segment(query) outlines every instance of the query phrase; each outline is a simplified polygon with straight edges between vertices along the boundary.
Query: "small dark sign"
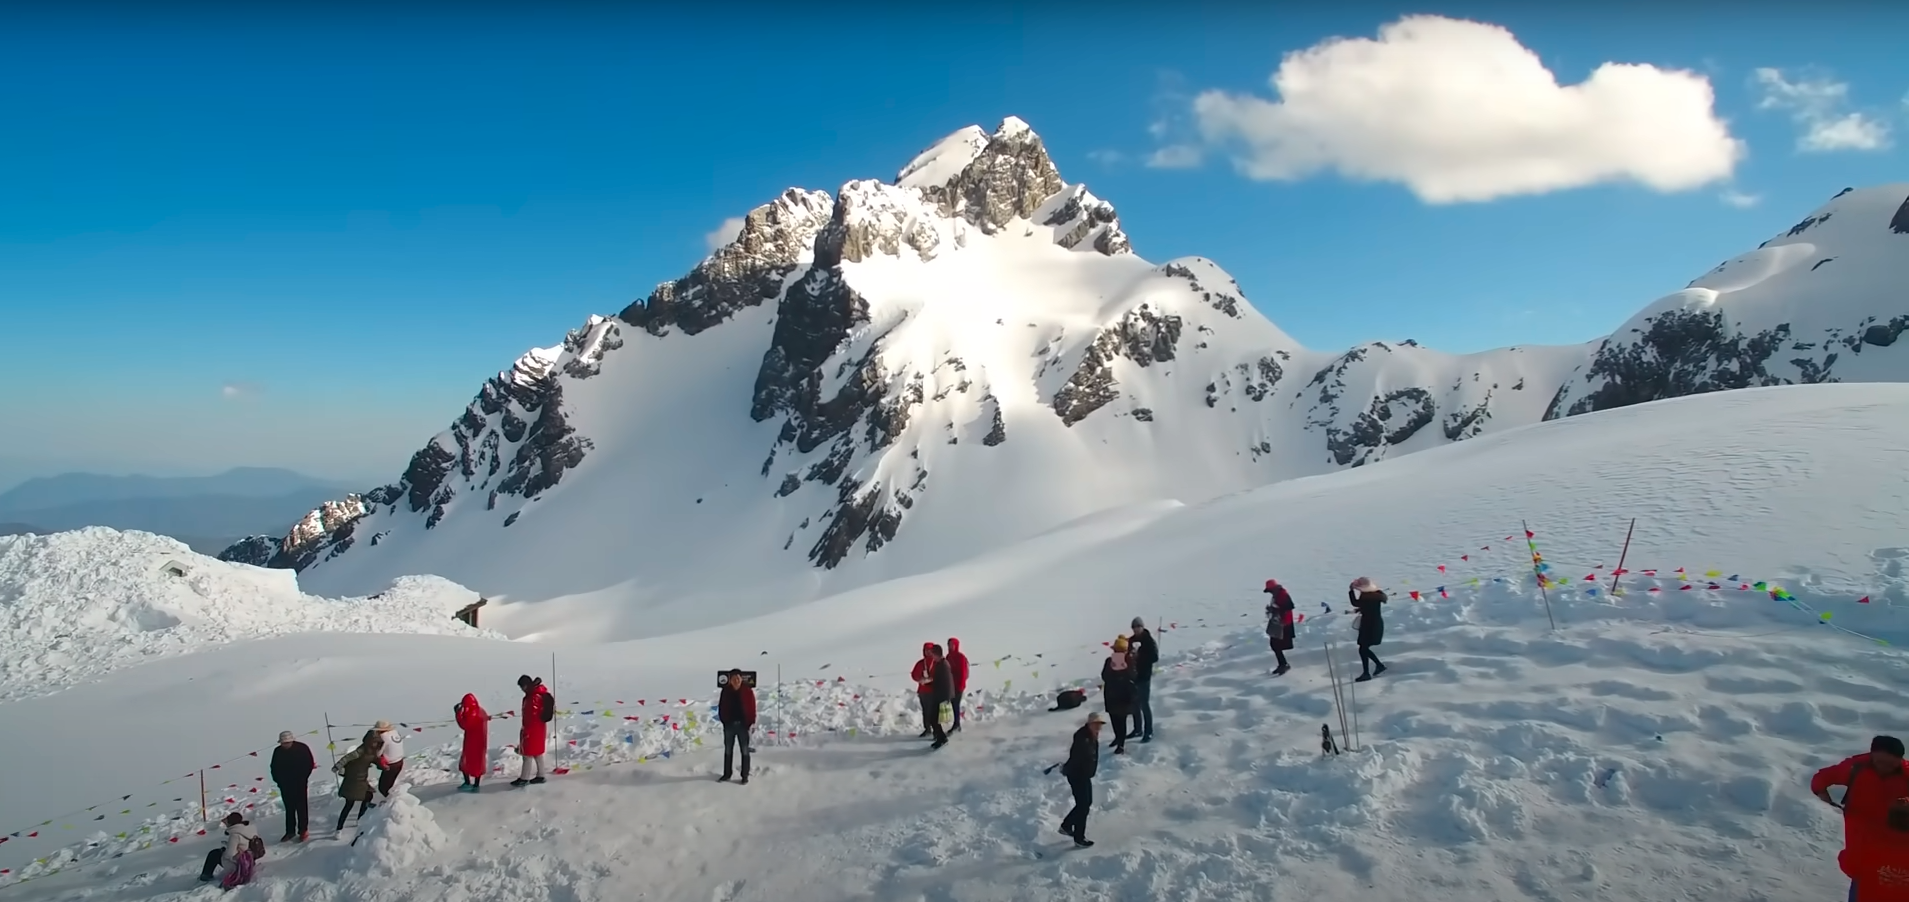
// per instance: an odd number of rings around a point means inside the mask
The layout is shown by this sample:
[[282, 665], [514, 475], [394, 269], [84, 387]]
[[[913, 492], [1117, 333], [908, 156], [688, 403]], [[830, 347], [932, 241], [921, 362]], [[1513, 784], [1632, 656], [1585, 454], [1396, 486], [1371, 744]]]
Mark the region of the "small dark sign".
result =
[[[752, 689], [757, 686], [757, 672], [752, 670], [742, 670], [741, 673], [743, 685]], [[717, 680], [718, 687], [727, 686], [731, 671], [727, 670], [718, 671]]]

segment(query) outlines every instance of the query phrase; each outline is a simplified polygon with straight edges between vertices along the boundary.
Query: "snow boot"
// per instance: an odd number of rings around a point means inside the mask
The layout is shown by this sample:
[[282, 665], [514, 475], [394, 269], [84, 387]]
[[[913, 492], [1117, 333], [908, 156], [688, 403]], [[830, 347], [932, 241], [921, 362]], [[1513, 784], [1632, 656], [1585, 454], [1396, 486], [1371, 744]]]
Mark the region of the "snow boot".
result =
[[749, 779], [746, 775], [739, 780], [738, 785], [748, 785]]
[[947, 744], [947, 740], [942, 739], [936, 741], [931, 744], [931, 750], [937, 750], [943, 747]]
[[732, 776], [728, 774], [724, 774], [718, 777], [717, 782], [728, 782], [732, 780]]
[[1367, 673], [1354, 679], [1354, 682], [1368, 682], [1373, 678], [1373, 674]]
[[528, 785], [531, 781], [520, 778], [510, 782], [509, 786], [520, 788]]
[[1271, 675], [1276, 677], [1284, 675], [1291, 670], [1290, 664], [1277, 667], [1273, 670]]
[[1082, 848], [1087, 848], [1091, 847], [1096, 843], [1085, 838], [1083, 834], [1075, 834], [1073, 838], [1076, 846]]
[[1387, 670], [1387, 666], [1382, 663], [1378, 663], [1373, 672], [1374, 676], [1381, 675]]
[[927, 738], [931, 736], [933, 731], [930, 729], [924, 729], [918, 736], [917, 738]]
[[303, 843], [309, 841], [309, 831], [301, 831], [298, 837], [298, 842]]
[[534, 785], [540, 785], [546, 782], [545, 776], [538, 776], [531, 779], [529, 782]]
[[295, 837], [295, 834], [288, 832], [278, 841], [281, 843], [287, 843], [293, 841]]

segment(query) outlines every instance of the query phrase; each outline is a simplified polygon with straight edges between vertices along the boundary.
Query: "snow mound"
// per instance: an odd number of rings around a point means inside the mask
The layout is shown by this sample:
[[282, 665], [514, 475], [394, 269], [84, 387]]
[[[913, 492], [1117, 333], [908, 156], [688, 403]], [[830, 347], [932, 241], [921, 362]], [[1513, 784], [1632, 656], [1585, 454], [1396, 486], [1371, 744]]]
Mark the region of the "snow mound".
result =
[[412, 874], [419, 863], [450, 846], [450, 839], [438, 825], [432, 812], [401, 783], [383, 803], [363, 820], [353, 846], [352, 869], [371, 876], [388, 878]]
[[293, 572], [229, 563], [197, 554], [175, 539], [147, 533], [96, 527], [54, 534], [0, 537], [0, 702], [56, 691], [150, 659], [195, 651], [243, 639], [306, 632], [384, 632], [471, 636], [486, 635], [453, 619], [454, 612], [478, 599], [476, 594], [450, 581], [431, 576], [398, 578], [387, 591], [368, 598], [328, 599], [302, 594]]

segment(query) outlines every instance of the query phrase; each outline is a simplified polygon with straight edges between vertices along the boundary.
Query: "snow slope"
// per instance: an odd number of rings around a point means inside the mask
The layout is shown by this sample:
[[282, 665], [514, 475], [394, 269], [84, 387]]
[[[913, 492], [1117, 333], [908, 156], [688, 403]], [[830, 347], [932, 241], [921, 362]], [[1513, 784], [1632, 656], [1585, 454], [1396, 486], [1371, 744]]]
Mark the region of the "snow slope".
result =
[[[404, 718], [420, 732], [413, 772], [442, 839], [413, 821], [419, 847], [276, 846], [249, 898], [355, 900], [1107, 898], [1462, 900], [1466, 899], [1834, 898], [1840, 824], [1805, 791], [1808, 772], [1904, 726], [1900, 703], [1907, 629], [1909, 385], [1817, 385], [1710, 394], [1537, 424], [1345, 472], [1299, 479], [1197, 505], [1151, 504], [1100, 514], [941, 570], [750, 617], [679, 609], [673, 635], [607, 644], [499, 642], [432, 636], [281, 636], [166, 659], [46, 698], [0, 704], [0, 759], [33, 760], [58, 717], [63, 767], [0, 785], [0, 811], [42, 836], [0, 844], [0, 866], [34, 878], [7, 891], [24, 899], [165, 899], [196, 892], [188, 874], [205, 849], [191, 795], [158, 783], [218, 760], [213, 811], [250, 805], [273, 837], [271, 802], [254, 798], [262, 761], [249, 755], [279, 730]], [[1052, 689], [1088, 678], [1112, 636], [1136, 613], [1165, 624], [1166, 668], [1155, 686], [1160, 738], [1123, 759], [1104, 755], [1092, 850], [1059, 852], [1065, 787], [1039, 769], [1060, 759], [1077, 715], [1036, 712]], [[430, 768], [450, 762], [449, 705], [468, 690], [507, 715], [518, 672], [555, 676], [563, 708], [556, 762], [569, 770], [542, 788], [457, 795]], [[1363, 573], [1393, 591], [1382, 678], [1357, 688], [1361, 750], [1321, 760], [1319, 724], [1340, 732], [1320, 643], [1339, 642], [1339, 667], [1349, 664], [1342, 586]], [[958, 634], [975, 661], [976, 723], [930, 763], [914, 740], [906, 668], [921, 640]], [[714, 669], [737, 664], [785, 677], [781, 697], [765, 687], [759, 777], [747, 788], [714, 785], [708, 713]], [[1269, 575], [1291, 585], [1304, 613], [1294, 674], [1268, 678], [1256, 588]], [[492, 722], [493, 766], [514, 769], [513, 721]], [[1519, 522], [1528, 520], [1552, 582], [1540, 599]], [[1608, 587], [1629, 518], [1638, 518], [1620, 598]], [[127, 757], [124, 736], [165, 737]]]
[[177, 540], [152, 534], [95, 527], [55, 534], [0, 537], [0, 702], [47, 693], [157, 658], [256, 637], [313, 632], [480, 635], [451, 616], [478, 596], [438, 577], [403, 577], [373, 598], [323, 599], [300, 593], [294, 573], [224, 562], [197, 554]]

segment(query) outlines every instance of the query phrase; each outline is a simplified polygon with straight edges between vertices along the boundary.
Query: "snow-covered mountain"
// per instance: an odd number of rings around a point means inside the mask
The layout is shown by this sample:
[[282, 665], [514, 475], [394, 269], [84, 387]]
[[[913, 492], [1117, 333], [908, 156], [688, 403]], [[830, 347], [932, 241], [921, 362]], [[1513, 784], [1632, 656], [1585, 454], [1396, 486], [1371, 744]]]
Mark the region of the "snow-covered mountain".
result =
[[[610, 592], [631, 601], [691, 605], [774, 598], [779, 605], [946, 565], [1100, 511], [1145, 502], [1193, 503], [1267, 483], [1359, 465], [1569, 413], [1742, 384], [1728, 375], [1746, 359], [1732, 338], [1805, 301], [1799, 275], [1749, 284], [1734, 263], [1702, 281], [1710, 307], [1642, 321], [1600, 344], [1513, 348], [1456, 357], [1405, 343], [1374, 342], [1340, 353], [1306, 350], [1257, 312], [1222, 268], [1200, 257], [1153, 264], [1135, 255], [1111, 205], [1061, 178], [1037, 134], [1012, 117], [991, 134], [970, 126], [933, 145], [888, 181], [851, 181], [834, 194], [793, 189], [751, 212], [734, 241], [614, 317], [593, 316], [555, 347], [534, 349], [486, 384], [460, 418], [415, 454], [399, 481], [316, 509], [283, 537], [257, 538], [229, 549], [227, 559], [300, 568], [303, 581], [334, 594], [369, 591], [404, 573], [438, 573], [500, 598], [548, 598]], [[1814, 217], [1818, 244], [1772, 242], [1765, 257], [1820, 252], [1870, 281], [1841, 281], [1849, 311], [1879, 308], [1908, 274], [1888, 223], [1866, 220], [1906, 187], [1842, 195]], [[1903, 378], [1909, 358], [1900, 355], [1845, 378]], [[669, 612], [638, 604], [658, 620], [636, 630], [667, 629]]]

